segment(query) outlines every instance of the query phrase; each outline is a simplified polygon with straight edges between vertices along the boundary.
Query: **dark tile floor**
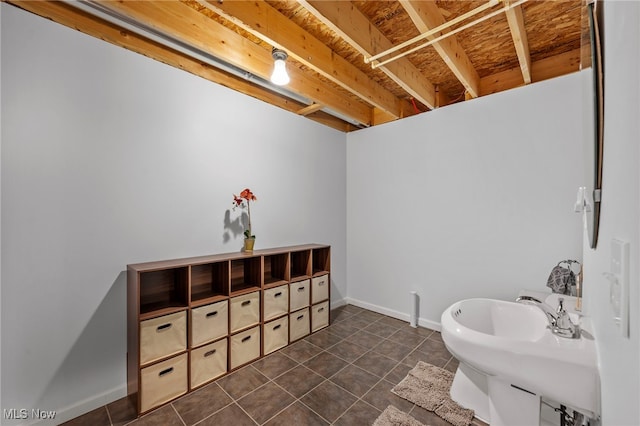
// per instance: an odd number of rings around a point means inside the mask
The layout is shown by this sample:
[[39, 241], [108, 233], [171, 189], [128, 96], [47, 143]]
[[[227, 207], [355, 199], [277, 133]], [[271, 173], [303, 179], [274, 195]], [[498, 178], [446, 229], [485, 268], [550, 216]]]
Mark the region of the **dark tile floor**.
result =
[[[165, 426], [252, 425], [370, 425], [390, 403], [426, 425], [445, 426], [449, 424], [434, 414], [392, 394], [390, 389], [405, 377], [418, 361], [424, 361], [454, 372], [458, 364], [445, 347], [438, 332], [423, 328], [412, 328], [405, 322], [347, 304], [332, 311], [332, 322], [330, 326], [213, 382], [138, 419], [124, 398], [69, 421], [64, 425], [116, 426], [127, 425], [136, 426], [159, 425]], [[485, 425], [475, 419], [473, 425]]]

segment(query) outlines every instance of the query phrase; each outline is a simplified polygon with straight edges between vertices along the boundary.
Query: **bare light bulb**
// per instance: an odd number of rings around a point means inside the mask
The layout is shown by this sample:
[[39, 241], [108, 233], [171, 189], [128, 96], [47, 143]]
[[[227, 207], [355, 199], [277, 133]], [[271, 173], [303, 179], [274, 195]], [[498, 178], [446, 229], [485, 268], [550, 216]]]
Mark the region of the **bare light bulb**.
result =
[[286, 70], [285, 60], [281, 59], [276, 59], [274, 64], [274, 68], [273, 72], [271, 76], [271, 82], [275, 84], [280, 86], [288, 84], [290, 82], [290, 78]]

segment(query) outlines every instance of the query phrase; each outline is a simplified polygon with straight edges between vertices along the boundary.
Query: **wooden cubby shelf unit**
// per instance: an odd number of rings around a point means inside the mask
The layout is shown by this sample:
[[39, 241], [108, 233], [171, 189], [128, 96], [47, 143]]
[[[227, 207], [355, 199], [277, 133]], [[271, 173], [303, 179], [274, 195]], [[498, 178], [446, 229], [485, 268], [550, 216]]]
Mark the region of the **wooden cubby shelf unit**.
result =
[[139, 415], [149, 412], [224, 375], [328, 326], [330, 322], [330, 246], [314, 244], [296, 246], [168, 260], [127, 265], [127, 393]]

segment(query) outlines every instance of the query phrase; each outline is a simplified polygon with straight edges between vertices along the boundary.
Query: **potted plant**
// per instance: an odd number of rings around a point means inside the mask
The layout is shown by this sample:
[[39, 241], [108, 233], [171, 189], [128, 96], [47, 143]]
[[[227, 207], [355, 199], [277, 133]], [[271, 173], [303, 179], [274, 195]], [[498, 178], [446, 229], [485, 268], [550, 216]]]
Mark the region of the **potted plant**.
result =
[[251, 201], [256, 201], [257, 199], [249, 188], [245, 188], [240, 194], [239, 196], [233, 195], [234, 199], [233, 198], [234, 211], [236, 207], [237, 208], [247, 209], [248, 221], [248, 225], [245, 230], [244, 233], [245, 238], [244, 243], [244, 250], [248, 252], [253, 251], [255, 240], [255, 236], [252, 232], [250, 205]]

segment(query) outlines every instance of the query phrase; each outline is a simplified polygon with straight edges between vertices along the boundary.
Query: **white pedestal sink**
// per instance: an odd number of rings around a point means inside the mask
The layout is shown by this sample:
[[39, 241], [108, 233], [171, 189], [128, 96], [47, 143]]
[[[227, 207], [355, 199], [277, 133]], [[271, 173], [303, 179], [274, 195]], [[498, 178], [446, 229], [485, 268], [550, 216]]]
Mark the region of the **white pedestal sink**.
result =
[[540, 422], [540, 399], [544, 397], [561, 403], [590, 417], [599, 417], [599, 381], [595, 343], [587, 319], [581, 317], [582, 336], [577, 339], [563, 338], [552, 333], [548, 326], [547, 317], [538, 307], [519, 303], [488, 299], [469, 299], [456, 302], [443, 312], [441, 320], [443, 340], [448, 349], [460, 362], [451, 391], [452, 398], [462, 405], [474, 409], [478, 417], [494, 426], [533, 425], [538, 426]]

